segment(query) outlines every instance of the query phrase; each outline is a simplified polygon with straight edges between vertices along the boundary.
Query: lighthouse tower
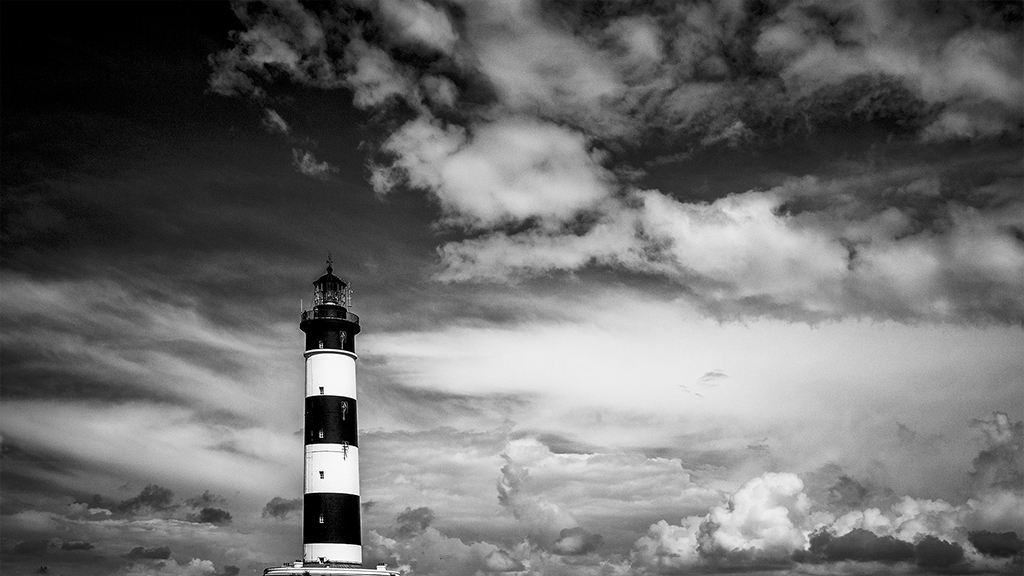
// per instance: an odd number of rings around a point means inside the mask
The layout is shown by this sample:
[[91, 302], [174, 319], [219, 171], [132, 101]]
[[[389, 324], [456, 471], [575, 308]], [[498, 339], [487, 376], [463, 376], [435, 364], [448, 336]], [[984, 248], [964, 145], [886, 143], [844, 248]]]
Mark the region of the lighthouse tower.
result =
[[305, 333], [305, 384], [303, 534], [303, 559], [280, 567], [266, 569], [263, 574], [277, 576], [296, 574], [312, 576], [345, 574], [352, 575], [399, 576], [399, 572], [389, 570], [382, 564], [375, 570], [362, 569], [359, 468], [359, 449], [358, 445], [355, 336], [360, 332], [359, 317], [351, 311], [352, 293], [348, 284], [333, 273], [332, 261], [328, 259], [325, 273], [314, 282], [313, 309], [302, 310], [299, 328]]

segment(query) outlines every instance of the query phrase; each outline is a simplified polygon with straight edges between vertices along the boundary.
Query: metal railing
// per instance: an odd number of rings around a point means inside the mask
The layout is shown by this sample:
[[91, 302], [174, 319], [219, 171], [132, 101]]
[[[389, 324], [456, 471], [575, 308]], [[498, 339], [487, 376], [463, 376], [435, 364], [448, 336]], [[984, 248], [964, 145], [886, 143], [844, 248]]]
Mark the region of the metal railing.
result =
[[351, 312], [344, 308], [316, 308], [308, 310], [301, 311], [301, 321], [317, 319], [336, 319], [348, 321], [359, 324], [359, 316]]

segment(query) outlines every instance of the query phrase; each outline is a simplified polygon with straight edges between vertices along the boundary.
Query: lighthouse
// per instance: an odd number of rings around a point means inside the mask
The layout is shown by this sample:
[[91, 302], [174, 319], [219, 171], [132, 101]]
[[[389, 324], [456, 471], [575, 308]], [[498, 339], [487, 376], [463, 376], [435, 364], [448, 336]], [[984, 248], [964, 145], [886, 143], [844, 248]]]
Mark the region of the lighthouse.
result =
[[400, 576], [398, 572], [379, 564], [375, 570], [362, 569], [356, 367], [355, 337], [360, 331], [359, 317], [351, 312], [352, 292], [349, 284], [334, 274], [332, 261], [328, 259], [325, 273], [313, 282], [314, 290], [312, 309], [302, 309], [299, 327], [304, 334], [305, 385], [304, 390], [304, 478], [302, 528], [303, 560], [264, 570], [265, 575], [349, 575]]

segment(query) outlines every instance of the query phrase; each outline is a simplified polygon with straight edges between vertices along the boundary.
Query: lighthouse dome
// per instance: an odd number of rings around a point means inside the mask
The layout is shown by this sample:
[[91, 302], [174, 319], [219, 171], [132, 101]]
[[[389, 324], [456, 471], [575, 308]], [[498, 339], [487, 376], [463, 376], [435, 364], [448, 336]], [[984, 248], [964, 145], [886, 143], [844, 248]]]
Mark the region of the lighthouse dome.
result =
[[347, 283], [339, 277], [333, 274], [333, 267], [329, 264], [326, 268], [326, 272], [313, 283], [315, 287], [319, 287], [327, 285], [347, 286]]

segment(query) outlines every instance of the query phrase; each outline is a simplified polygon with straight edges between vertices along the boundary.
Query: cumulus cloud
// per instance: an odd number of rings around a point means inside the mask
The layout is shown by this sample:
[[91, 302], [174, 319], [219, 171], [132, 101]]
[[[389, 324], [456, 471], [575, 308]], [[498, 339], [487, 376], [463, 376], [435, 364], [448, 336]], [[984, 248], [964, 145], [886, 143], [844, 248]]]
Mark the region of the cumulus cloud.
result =
[[683, 519], [682, 525], [673, 525], [664, 520], [650, 526], [646, 534], [637, 540], [630, 554], [632, 565], [640, 569], [656, 573], [675, 573], [692, 567], [700, 561], [697, 539], [702, 519], [697, 517]]
[[714, 507], [700, 527], [697, 543], [701, 556], [707, 558], [724, 558], [731, 560], [736, 556], [752, 555], [763, 560], [784, 560], [795, 550], [803, 549], [807, 541], [805, 530], [810, 510], [810, 501], [803, 492], [803, 482], [794, 474], [767, 473], [744, 484], [730, 499], [728, 505]]
[[[813, 474], [814, 482], [830, 482], [825, 478], [839, 476], [829, 489], [814, 489], [818, 501], [812, 500], [798, 475], [787, 473], [765, 473], [741, 485], [724, 504], [712, 507], [705, 516], [687, 516], [678, 526], [662, 521], [651, 525], [647, 533], [636, 541], [629, 557], [634, 568], [645, 572], [664, 573], [713, 567], [778, 567], [797, 562], [805, 565], [851, 563], [867, 566], [915, 565], [923, 569], [973, 569], [997, 572], [1012, 571], [1024, 545], [1017, 532], [1024, 523], [1022, 493], [1007, 490], [996, 478], [978, 496], [959, 504], [941, 500], [905, 496], [886, 508], [861, 506], [873, 501], [870, 490], [837, 470]], [[1013, 441], [1017, 423], [996, 412], [992, 417], [974, 422], [986, 434], [988, 445], [981, 453]], [[832, 511], [854, 508], [838, 515]]]
[[557, 224], [595, 206], [610, 195], [610, 174], [600, 165], [600, 154], [591, 150], [585, 136], [557, 125], [524, 118], [511, 118], [479, 126], [470, 133], [456, 126], [444, 126], [436, 119], [421, 117], [405, 125], [384, 143], [383, 149], [396, 157], [391, 168], [399, 168], [412, 186], [426, 189], [435, 194], [451, 221], [472, 227], [485, 228], [532, 219]]

